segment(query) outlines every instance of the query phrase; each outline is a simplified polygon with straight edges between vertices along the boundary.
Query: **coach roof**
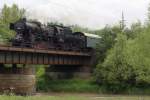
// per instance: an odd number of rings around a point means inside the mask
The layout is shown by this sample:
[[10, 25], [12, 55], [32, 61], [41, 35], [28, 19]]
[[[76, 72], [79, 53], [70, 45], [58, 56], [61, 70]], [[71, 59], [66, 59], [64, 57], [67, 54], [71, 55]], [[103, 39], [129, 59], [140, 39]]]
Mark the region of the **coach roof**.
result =
[[88, 33], [83, 32], [84, 35], [88, 37], [95, 38], [103, 38], [98, 35], [89, 33]]

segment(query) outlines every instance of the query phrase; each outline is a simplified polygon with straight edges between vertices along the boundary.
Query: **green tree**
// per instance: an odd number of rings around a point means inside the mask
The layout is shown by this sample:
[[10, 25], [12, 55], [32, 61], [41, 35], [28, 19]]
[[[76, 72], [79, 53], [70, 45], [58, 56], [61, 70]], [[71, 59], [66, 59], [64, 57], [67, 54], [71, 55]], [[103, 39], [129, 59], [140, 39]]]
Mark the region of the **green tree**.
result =
[[5, 4], [2, 9], [2, 10], [0, 14], [1, 15], [0, 18], [0, 35], [1, 41], [2, 39], [5, 43], [6, 42], [12, 37], [15, 35], [15, 32], [10, 30], [9, 28], [9, 24], [18, 20], [24, 16], [25, 14], [25, 10], [23, 9], [19, 9], [19, 7], [15, 4], [14, 4], [10, 7]]
[[0, 18], [2, 23], [7, 24], [5, 23], [9, 23], [10, 15], [10, 8], [5, 4], [3, 8], [2, 9], [1, 14], [1, 18]]
[[150, 33], [150, 28], [145, 29], [142, 33], [140, 33], [138, 37], [134, 40], [129, 41], [128, 47], [127, 48], [128, 52], [127, 56], [128, 54], [128, 60], [127, 58], [128, 65], [132, 66], [134, 70], [133, 72], [134, 72], [136, 77], [135, 77], [137, 85], [138, 84], [150, 84], [150, 51], [149, 53], [150, 49], [150, 36], [149, 31]]
[[[10, 22], [14, 22], [23, 17], [24, 17], [25, 13], [25, 9], [19, 9], [17, 5], [15, 4], [13, 4], [11, 8], [13, 10], [10, 10], [10, 16], [11, 14]], [[13, 17], [12, 18], [12, 16], [13, 16]]]
[[[119, 27], [115, 26], [111, 28], [110, 27], [111, 31], [109, 32], [107, 28], [105, 34], [101, 34], [102, 38], [102, 40], [98, 46], [99, 50], [105, 51], [103, 52], [98, 52], [98, 56], [100, 57], [99, 62], [96, 67], [95, 73], [95, 77], [97, 81], [107, 87], [107, 89], [111, 90], [115, 93], [124, 90], [130, 86], [135, 87], [145, 87], [150, 86], [150, 37], [150, 24], [144, 25], [142, 25], [140, 21], [137, 22], [132, 24], [130, 28], [127, 28], [123, 30], [120, 30]], [[113, 38], [110, 34], [109, 35], [107, 33], [113, 32], [117, 34], [117, 38]], [[150, 7], [149, 10], [148, 17], [149, 19], [148, 24], [150, 20]], [[102, 33], [102, 30], [98, 32]], [[104, 54], [106, 55], [101, 55]]]
[[126, 28], [124, 31], [124, 32], [126, 35], [128, 39], [133, 39], [137, 37], [138, 35], [138, 34], [142, 32], [144, 27], [142, 25], [140, 21], [134, 23], [132, 23], [130, 29]]
[[73, 25], [71, 26], [74, 33], [75, 32], [83, 32], [92, 33], [94, 32], [89, 29], [90, 28], [85, 28], [78, 25]]
[[112, 48], [115, 43], [116, 35], [118, 33], [113, 32], [111, 27], [107, 26], [105, 28], [101, 30], [99, 30], [94, 32], [102, 37], [100, 41], [97, 45], [96, 49], [97, 57], [98, 62], [100, 63], [101, 62], [102, 64], [106, 56], [108, 50]]
[[107, 53], [107, 57], [105, 58], [103, 63], [100, 62], [97, 66], [96, 71], [95, 77], [98, 82], [103, 84], [107, 86], [107, 88], [112, 90], [114, 92], [118, 92], [125, 89], [129, 86], [145, 86], [150, 85], [150, 45], [150, 36], [149, 31], [150, 33], [150, 29], [149, 26], [146, 30], [145, 28], [144, 31], [139, 32], [138, 35], [134, 39], [130, 39], [128, 40], [126, 35], [120, 34], [118, 36], [116, 40], [116, 42], [113, 48]]
[[10, 7], [9, 7], [5, 4], [3, 8], [2, 7], [1, 18], [0, 17], [1, 21], [5, 24], [8, 24], [12, 22], [14, 22], [21, 18], [25, 15], [25, 9], [19, 9], [17, 5], [15, 4], [14, 4]]
[[149, 25], [150, 21], [150, 5], [149, 3], [148, 12], [148, 16], [147, 14], [148, 20], [149, 21], [147, 21]]
[[114, 46], [108, 53], [108, 55], [105, 60], [101, 65], [101, 63], [97, 65], [96, 74], [97, 80], [100, 81], [105, 84], [108, 84], [108, 86], [114, 85], [118, 87], [113, 87], [115, 91], [117, 91], [123, 88], [124, 87], [124, 83], [128, 80], [130, 76], [131, 70], [127, 65], [126, 58], [125, 50], [126, 50], [127, 39], [125, 35], [121, 34], [119, 34], [117, 40], [116, 44]]

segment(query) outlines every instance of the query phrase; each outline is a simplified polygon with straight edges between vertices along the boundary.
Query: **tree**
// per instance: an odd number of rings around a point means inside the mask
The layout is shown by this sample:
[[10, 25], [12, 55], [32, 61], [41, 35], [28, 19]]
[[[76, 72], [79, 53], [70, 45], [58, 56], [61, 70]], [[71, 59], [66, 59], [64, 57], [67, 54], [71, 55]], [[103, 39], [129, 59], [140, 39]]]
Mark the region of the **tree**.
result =
[[[24, 17], [25, 13], [25, 9], [19, 9], [17, 5], [15, 4], [13, 4], [11, 8], [13, 10], [10, 10], [10, 16], [11, 14], [10, 22], [14, 22], [23, 17]], [[12, 18], [12, 16], [13, 16], [13, 17]]]
[[135, 73], [136, 77], [135, 76], [136, 82], [136, 84], [150, 84], [150, 51], [149, 53], [150, 49], [150, 33], [149, 35], [150, 29], [148, 28], [146, 29], [141, 33], [139, 33], [139, 35], [135, 40], [129, 41], [129, 44], [127, 48], [128, 54], [127, 53], [128, 57], [128, 60], [127, 58], [128, 65], [132, 66], [134, 70], [133, 72]]
[[0, 19], [0, 34], [1, 40], [2, 38], [4, 42], [5, 40], [5, 42], [9, 40], [10, 38], [14, 36], [15, 32], [10, 30], [9, 28], [9, 24], [18, 20], [24, 16], [25, 14], [25, 10], [23, 9], [19, 9], [19, 7], [15, 4], [14, 4], [10, 7], [9, 7], [5, 4], [3, 7], [0, 16], [1, 14]]
[[114, 48], [113, 48], [109, 51], [107, 55], [108, 55], [105, 60], [103, 64], [101, 66], [101, 64], [99, 65], [98, 63], [97, 67], [103, 68], [101, 70], [100, 68], [101, 75], [102, 73], [101, 77], [102, 75], [104, 79], [105, 77], [105, 81], [111, 82], [113, 80], [115, 81], [124, 79], [127, 78], [122, 75], [123, 74], [126, 67], [125, 57], [125, 53], [126, 43], [127, 39], [125, 35], [119, 34], [117, 40], [116, 44], [115, 44]]
[[[114, 93], [119, 92], [126, 89], [131, 86], [137, 88], [150, 86], [150, 36], [150, 24], [143, 26], [140, 21], [137, 22], [132, 24], [130, 28], [127, 28], [123, 30], [121, 30], [116, 26], [113, 27], [105, 30], [104, 35], [102, 30], [101, 32], [102, 40], [99, 44], [98, 49], [99, 51], [97, 55], [99, 56], [99, 61], [96, 67], [95, 73], [95, 77], [98, 83], [103, 85], [107, 87], [107, 89], [112, 90]], [[150, 20], [150, 6], [149, 8], [149, 13], [148, 17], [149, 19], [148, 24]], [[115, 35], [107, 34], [111, 32], [117, 33]], [[110, 30], [112, 31], [107, 31]], [[117, 39], [116, 37], [117, 34]]]
[[148, 19], [148, 25], [150, 21], [150, 5], [149, 3], [148, 12], [148, 17], [147, 15]]
[[123, 89], [121, 88], [125, 86], [123, 84], [128, 80], [130, 76], [131, 70], [127, 64], [126, 59], [126, 55], [125, 53], [127, 40], [126, 36], [122, 34], [119, 34], [117, 38], [117, 41], [113, 48], [109, 51], [107, 56], [105, 60], [101, 65], [101, 63], [97, 65], [96, 74], [97, 79], [100, 83], [100, 81], [104, 84], [109, 84], [108, 86], [112, 85], [116, 85], [117, 87], [118, 88], [114, 87], [114, 90], [118, 91], [118, 89]]
[[100, 41], [99, 42], [96, 47], [97, 59], [99, 63], [101, 62], [102, 64], [106, 56], [108, 50], [112, 48], [115, 43], [116, 35], [118, 33], [113, 32], [111, 27], [107, 26], [105, 28], [101, 30], [96, 31], [94, 32], [102, 37]]
[[140, 33], [142, 32], [144, 27], [142, 25], [140, 21], [134, 23], [132, 23], [130, 29], [126, 28], [124, 31], [124, 32], [126, 35], [128, 39], [132, 39], [136, 38], [139, 34]]
[[84, 28], [78, 25], [73, 25], [71, 26], [74, 33], [75, 32], [83, 32], [92, 33], [94, 32], [89, 29], [88, 28]]
[[9, 22], [10, 14], [9, 16], [10, 11], [9, 7], [5, 4], [3, 8], [2, 7], [1, 17], [1, 21], [4, 23], [8, 23]]
[[107, 88], [112, 90], [115, 93], [125, 89], [129, 86], [138, 86], [136, 87], [143, 86], [141, 87], [145, 86], [150, 85], [150, 51], [150, 45], [149, 47], [150, 40], [150, 36], [149, 32], [150, 32], [149, 26], [148, 28], [144, 29], [144, 31], [139, 32], [137, 36], [133, 39], [127, 39], [127, 36], [123, 34], [125, 34], [126, 33], [119, 34], [117, 37], [116, 42], [114, 46], [107, 54], [106, 58], [105, 58], [103, 63], [100, 62], [97, 66], [95, 74], [96, 79], [98, 82], [103, 84], [107, 86]]
[[10, 7], [9, 7], [5, 4], [3, 8], [2, 9], [1, 16], [1, 20], [4, 24], [8, 24], [12, 22], [14, 22], [21, 18], [25, 15], [25, 9], [19, 9], [17, 5], [15, 4], [14, 4]]

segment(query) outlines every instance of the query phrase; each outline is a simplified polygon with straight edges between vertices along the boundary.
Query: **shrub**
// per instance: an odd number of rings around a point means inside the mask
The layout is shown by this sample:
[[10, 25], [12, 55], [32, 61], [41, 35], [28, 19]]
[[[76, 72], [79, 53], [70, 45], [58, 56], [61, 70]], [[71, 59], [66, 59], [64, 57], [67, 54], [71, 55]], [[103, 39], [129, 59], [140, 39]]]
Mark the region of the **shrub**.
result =
[[131, 40], [127, 40], [126, 36], [122, 34], [119, 34], [115, 46], [109, 51], [107, 56], [103, 63], [98, 64], [95, 72], [95, 76], [97, 81], [102, 84], [106, 86], [107, 89], [112, 91], [115, 93], [122, 91], [123, 91], [129, 87], [133, 86], [142, 87], [146, 87], [150, 85], [150, 43], [150, 33], [149, 35], [150, 30], [148, 27], [147, 29], [138, 35], [135, 39]]

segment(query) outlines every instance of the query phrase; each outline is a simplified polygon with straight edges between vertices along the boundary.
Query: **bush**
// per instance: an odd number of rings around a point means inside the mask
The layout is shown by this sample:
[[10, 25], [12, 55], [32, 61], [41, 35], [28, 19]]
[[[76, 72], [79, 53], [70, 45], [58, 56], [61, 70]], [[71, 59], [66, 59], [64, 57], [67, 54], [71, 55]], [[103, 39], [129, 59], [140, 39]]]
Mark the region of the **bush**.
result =
[[106, 85], [107, 88], [115, 92], [119, 91], [123, 89], [124, 89], [125, 85], [124, 85], [131, 75], [131, 70], [129, 66], [127, 66], [125, 50], [126, 49], [127, 39], [125, 35], [119, 34], [117, 40], [116, 44], [115, 44], [114, 48], [109, 51], [108, 55], [103, 64], [101, 64], [101, 63], [97, 65], [96, 74], [96, 79], [100, 82]]
[[127, 40], [127, 38], [125, 35], [121, 34], [118, 35], [117, 41], [114, 47], [109, 51], [107, 56], [103, 63], [102, 64], [100, 63], [98, 64], [95, 72], [95, 76], [98, 83], [105, 85], [106, 88], [114, 93], [117, 93], [121, 91], [124, 91], [130, 87], [134, 86], [141, 87], [148, 87], [150, 84], [150, 41], [150, 33], [149, 35], [150, 30], [149, 28], [147, 29], [145, 29], [145, 31], [139, 34], [138, 35], [135, 39], [131, 40]]
[[98, 85], [93, 82], [92, 80], [88, 80], [74, 79], [69, 79], [55, 80], [51, 80], [47, 77], [46, 76], [38, 80], [37, 86], [37, 90], [39, 91], [48, 92], [77, 92], [92, 93], [98, 93], [99, 89]]
[[131, 41], [129, 41], [127, 49], [127, 53], [128, 57], [127, 59], [128, 65], [132, 66], [133, 70], [133, 72], [135, 75], [136, 84], [139, 85], [139, 84], [141, 85], [150, 84], [150, 51], [149, 53], [150, 49], [150, 33], [149, 35], [150, 29], [148, 28], [146, 29], [140, 34], [139, 35], [135, 40]]

